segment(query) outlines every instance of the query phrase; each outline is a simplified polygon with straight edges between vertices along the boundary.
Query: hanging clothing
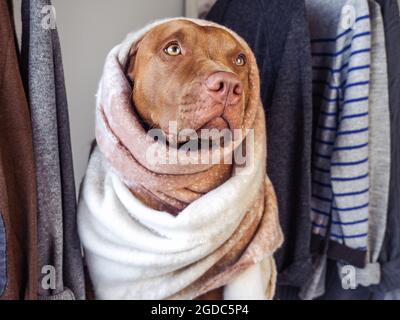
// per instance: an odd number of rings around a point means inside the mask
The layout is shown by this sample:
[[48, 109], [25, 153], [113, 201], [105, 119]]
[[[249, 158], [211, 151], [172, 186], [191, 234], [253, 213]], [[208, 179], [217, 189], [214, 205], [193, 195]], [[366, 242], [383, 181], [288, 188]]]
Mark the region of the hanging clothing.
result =
[[341, 281], [338, 275], [339, 271], [343, 264], [332, 267], [332, 261], [328, 262], [327, 278], [324, 285], [323, 295], [320, 299], [369, 299], [370, 295], [367, 286], [379, 283], [380, 279], [380, 266], [377, 261], [381, 249], [386, 226], [386, 217], [388, 197], [390, 162], [390, 125], [388, 99], [388, 90], [385, 43], [382, 17], [379, 5], [373, 1], [369, 1], [371, 24], [371, 52], [369, 114], [369, 171], [370, 177], [369, 198], [369, 218], [367, 263], [364, 268], [357, 268], [356, 284], [361, 286], [351, 290], [344, 290], [341, 286]]
[[306, 0], [306, 5], [311, 37], [313, 72], [313, 101], [316, 117], [314, 143], [311, 214], [313, 236], [312, 241], [312, 250], [315, 255], [314, 275], [300, 292], [301, 299], [312, 299], [324, 293], [327, 257], [362, 268], [366, 265], [369, 206], [369, 96], [371, 35], [369, 9], [367, 0], [360, 1], [348, 0], [330, 2], [314, 0]]
[[292, 0], [259, 0], [253, 1], [231, 0], [218, 0], [208, 14], [207, 19], [220, 23], [234, 30], [246, 40], [255, 54], [259, 68], [261, 81], [261, 96], [266, 115], [268, 150], [267, 167], [277, 194], [280, 220], [284, 235], [284, 244], [275, 256], [279, 273], [278, 284], [300, 286], [312, 275], [310, 248], [310, 222], [309, 213], [311, 193], [311, 152], [312, 128], [311, 65], [310, 44], [305, 13], [304, 1]]
[[386, 224], [388, 200], [390, 175], [390, 123], [388, 89], [387, 61], [386, 56], [385, 39], [382, 15], [380, 5], [373, 0], [369, 0], [369, 4], [371, 21], [371, 55], [369, 105], [369, 173], [370, 177], [369, 196], [369, 219], [367, 263], [365, 267], [357, 270], [357, 283], [366, 287], [380, 282], [380, 265], [378, 260], [381, 250], [386, 229]]
[[[374, 294], [374, 298], [376, 299], [389, 300], [400, 300], [400, 289], [395, 289], [397, 290], [393, 290], [386, 293], [382, 292], [378, 292]], [[400, 0], [398, 0], [399, 16], [400, 14]]]
[[47, 0], [30, 1], [22, 0], [22, 39], [21, 43], [22, 59], [22, 71], [31, 112], [38, 197], [38, 270], [40, 278], [48, 274], [42, 268], [48, 265], [55, 267], [56, 288], [39, 287], [39, 299], [81, 299], [85, 298], [84, 280], [80, 244], [77, 233], [76, 216], [76, 198], [72, 162], [67, 101], [66, 97], [60, 47], [57, 30], [42, 26], [42, 21], [48, 12], [42, 14], [42, 8], [52, 3]]
[[391, 161], [390, 178], [389, 197], [387, 217], [387, 229], [379, 260], [381, 267], [381, 281], [379, 285], [370, 288], [377, 292], [388, 292], [400, 288], [400, 196], [400, 129], [400, 58], [400, 25], [399, 8], [396, 0], [376, 0], [381, 5], [384, 25], [387, 57], [387, 63], [389, 86], [389, 101], [391, 128]]
[[[314, 142], [313, 177], [313, 194], [311, 208], [314, 242], [323, 242], [325, 237], [330, 238], [331, 243], [328, 250], [328, 255], [336, 259], [341, 259], [359, 267], [364, 267], [367, 247], [369, 200], [369, 163], [368, 152], [369, 130], [369, 92], [371, 37], [369, 10], [367, 0], [359, 1], [348, 0], [331, 2], [310, 0], [306, 2], [310, 26], [313, 62], [313, 89], [314, 105], [319, 110]], [[350, 23], [346, 25], [346, 19], [350, 19]]]
[[18, 66], [16, 40], [14, 34], [10, 2], [0, 0], [0, 153], [0, 299], [36, 299], [38, 282], [37, 275], [37, 220], [36, 189], [32, 141], [32, 134], [28, 107]]

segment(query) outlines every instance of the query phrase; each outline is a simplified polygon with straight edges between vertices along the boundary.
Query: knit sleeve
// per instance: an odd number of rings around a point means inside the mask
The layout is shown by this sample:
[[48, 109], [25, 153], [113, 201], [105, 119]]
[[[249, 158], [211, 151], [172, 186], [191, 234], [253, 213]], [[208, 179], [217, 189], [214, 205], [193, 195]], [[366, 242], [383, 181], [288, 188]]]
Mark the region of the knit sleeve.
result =
[[358, 9], [353, 30], [347, 34], [342, 53], [339, 51], [338, 57], [339, 69], [338, 77], [340, 85], [336, 125], [332, 122], [328, 128], [334, 128], [336, 132], [336, 138], [334, 143], [331, 161], [331, 180], [333, 193], [331, 231], [330, 238], [348, 247], [364, 251], [367, 250], [368, 222], [369, 194], [369, 160], [368, 155], [369, 127], [368, 117], [369, 97], [370, 55], [371, 48], [370, 25], [368, 6]]

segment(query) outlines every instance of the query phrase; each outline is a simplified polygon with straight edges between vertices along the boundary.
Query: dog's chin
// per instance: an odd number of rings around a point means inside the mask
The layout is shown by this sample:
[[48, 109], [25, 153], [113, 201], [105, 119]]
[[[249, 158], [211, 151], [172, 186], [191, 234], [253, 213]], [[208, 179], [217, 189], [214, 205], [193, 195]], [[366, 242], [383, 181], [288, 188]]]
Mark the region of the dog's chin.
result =
[[177, 134], [175, 133], [169, 133], [168, 130], [164, 130], [160, 129], [165, 140], [169, 145], [175, 145], [179, 147], [190, 141], [197, 141], [199, 148], [202, 148], [210, 146], [214, 143], [221, 141], [222, 137], [230, 128], [229, 124], [222, 116], [218, 116], [205, 124], [199, 128], [184, 128], [193, 134], [192, 135], [186, 134], [182, 131]]
[[225, 129], [230, 129], [230, 127], [228, 123], [223, 117], [224, 116], [219, 116], [215, 118], [208, 122], [203, 126], [199, 129], [197, 131], [199, 135], [203, 129], [206, 130], [213, 130], [215, 129], [221, 131]]
[[[178, 147], [190, 141], [197, 141], [206, 145], [205, 141], [212, 143], [220, 141], [228, 134], [239, 128], [241, 123], [240, 114], [241, 104], [225, 106], [221, 105], [210, 104], [208, 108], [203, 108], [204, 113], [200, 114], [193, 112], [190, 117], [188, 113], [186, 118], [183, 122], [184, 119], [172, 120], [179, 123], [178, 132], [170, 132], [169, 122], [154, 124], [153, 128], [160, 128], [161, 132], [164, 137], [164, 141], [170, 145], [177, 145]], [[196, 112], [196, 107], [192, 109]]]

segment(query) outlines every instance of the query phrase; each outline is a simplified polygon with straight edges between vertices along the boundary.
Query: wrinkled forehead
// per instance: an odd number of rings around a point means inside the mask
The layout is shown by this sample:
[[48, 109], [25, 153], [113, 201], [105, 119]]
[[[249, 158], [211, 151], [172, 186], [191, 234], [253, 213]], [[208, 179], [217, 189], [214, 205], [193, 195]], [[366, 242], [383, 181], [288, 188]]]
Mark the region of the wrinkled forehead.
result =
[[196, 47], [221, 49], [222, 45], [225, 50], [230, 51], [238, 50], [245, 51], [245, 48], [227, 31], [221, 28], [210, 26], [201, 26], [191, 21], [181, 20], [174, 21], [170, 21], [157, 26], [150, 30], [143, 38], [141, 42], [141, 46], [145, 46], [151, 49], [156, 50], [170, 41], [176, 40], [184, 44], [196, 44]]

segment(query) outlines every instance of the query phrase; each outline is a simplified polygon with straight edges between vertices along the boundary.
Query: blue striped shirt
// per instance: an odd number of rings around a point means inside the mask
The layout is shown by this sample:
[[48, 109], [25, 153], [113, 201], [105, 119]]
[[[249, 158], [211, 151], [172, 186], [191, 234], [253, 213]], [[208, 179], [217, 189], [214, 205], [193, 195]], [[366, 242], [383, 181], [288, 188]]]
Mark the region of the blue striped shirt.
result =
[[360, 2], [358, 6], [350, 6], [354, 11], [353, 23], [347, 29], [342, 25], [346, 14], [343, 10], [338, 25], [332, 24], [321, 12], [309, 14], [311, 21], [310, 26], [312, 55], [313, 87], [313, 102], [318, 113], [315, 134], [312, 173], [313, 178], [311, 219], [313, 233], [323, 236], [328, 236], [332, 240], [354, 249], [367, 248], [369, 199], [369, 161], [368, 157], [369, 119], [369, 88], [371, 41], [371, 35], [368, 2]]

